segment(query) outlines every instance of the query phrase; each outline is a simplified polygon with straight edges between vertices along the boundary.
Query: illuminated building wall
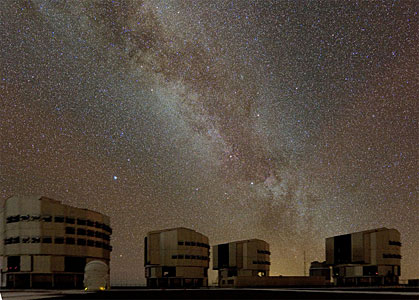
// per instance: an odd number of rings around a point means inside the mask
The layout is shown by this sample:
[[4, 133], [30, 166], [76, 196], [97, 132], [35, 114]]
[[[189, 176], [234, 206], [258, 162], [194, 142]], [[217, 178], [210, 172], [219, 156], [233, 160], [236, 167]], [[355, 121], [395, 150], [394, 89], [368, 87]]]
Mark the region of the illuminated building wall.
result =
[[149, 232], [145, 238], [144, 244], [145, 248], [144, 255], [144, 262], [147, 282], [147, 286], [152, 288], [179, 287], [195, 287], [208, 286], [209, 246], [207, 237], [191, 229], [181, 227], [176, 228]]
[[111, 249], [110, 238], [112, 232], [109, 217], [94, 211], [78, 208], [63, 204], [55, 200], [40, 196], [14, 196], [5, 200], [1, 215], [0, 230], [0, 254], [3, 258], [2, 276], [3, 280], [2, 285], [11, 288], [83, 288], [84, 266], [92, 260], [100, 260], [109, 265]]
[[219, 286], [234, 286], [235, 277], [242, 276], [255, 276], [264, 277], [269, 276], [270, 262], [270, 257], [269, 244], [263, 240], [255, 239], [248, 240], [238, 241], [213, 246], [213, 269], [218, 271], [218, 280]]
[[376, 229], [332, 237], [326, 239], [326, 263], [333, 267], [333, 276], [336, 284], [360, 285], [365, 284], [393, 284], [398, 283], [398, 279], [401, 273], [400, 269], [401, 253], [400, 233], [395, 229], [380, 228]]

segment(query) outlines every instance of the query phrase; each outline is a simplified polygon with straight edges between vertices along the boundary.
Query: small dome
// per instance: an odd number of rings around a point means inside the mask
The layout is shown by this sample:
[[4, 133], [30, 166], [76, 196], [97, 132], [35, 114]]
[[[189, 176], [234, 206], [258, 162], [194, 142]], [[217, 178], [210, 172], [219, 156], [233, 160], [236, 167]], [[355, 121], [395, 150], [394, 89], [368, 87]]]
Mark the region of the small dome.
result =
[[88, 263], [87, 263], [85, 267], [85, 272], [93, 271], [100, 272], [108, 272], [108, 265], [105, 263], [101, 261], [92, 261]]

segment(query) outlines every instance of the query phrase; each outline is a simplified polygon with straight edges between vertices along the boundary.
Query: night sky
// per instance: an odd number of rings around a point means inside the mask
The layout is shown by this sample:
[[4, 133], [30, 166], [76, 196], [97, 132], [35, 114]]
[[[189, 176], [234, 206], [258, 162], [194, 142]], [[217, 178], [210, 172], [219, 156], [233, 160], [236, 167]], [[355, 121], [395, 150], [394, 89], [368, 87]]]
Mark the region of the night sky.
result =
[[191, 228], [208, 236], [211, 244], [259, 237], [271, 244], [272, 275], [304, 275], [304, 250], [308, 261], [325, 259], [325, 237], [380, 227], [397, 228], [402, 234], [402, 278], [419, 277], [418, 132], [418, 1], [157, 1], [2, 1], [0, 6], [0, 200], [16, 194], [39, 194], [73, 205], [99, 211], [110, 216], [114, 231], [112, 236], [111, 277], [113, 283], [144, 283], [143, 239], [147, 231], [182, 226]]

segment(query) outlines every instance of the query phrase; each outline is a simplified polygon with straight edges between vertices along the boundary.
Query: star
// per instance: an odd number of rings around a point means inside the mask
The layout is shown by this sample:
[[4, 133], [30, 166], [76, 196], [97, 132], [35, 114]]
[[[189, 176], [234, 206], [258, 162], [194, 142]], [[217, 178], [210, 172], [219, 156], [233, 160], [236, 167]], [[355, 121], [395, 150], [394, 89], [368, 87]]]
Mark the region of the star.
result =
[[417, 199], [417, 101], [416, 76], [418, 35], [415, 1], [304, 1], [300, 3], [289, 1], [160, 1], [87, 1], [22, 1], [1, 0], [2, 24], [0, 30], [1, 70], [0, 91], [0, 200], [15, 194], [37, 194], [109, 215], [114, 229], [112, 259], [117, 259], [110, 272], [113, 284], [131, 277], [132, 284], [144, 284], [142, 241], [148, 231], [180, 226], [193, 228], [209, 237], [211, 243], [257, 238], [265, 240], [271, 245], [271, 273], [285, 275], [302, 275], [302, 253], [305, 248], [308, 260], [324, 261], [324, 239], [329, 236], [382, 227], [399, 229], [403, 241], [402, 278], [418, 278]]

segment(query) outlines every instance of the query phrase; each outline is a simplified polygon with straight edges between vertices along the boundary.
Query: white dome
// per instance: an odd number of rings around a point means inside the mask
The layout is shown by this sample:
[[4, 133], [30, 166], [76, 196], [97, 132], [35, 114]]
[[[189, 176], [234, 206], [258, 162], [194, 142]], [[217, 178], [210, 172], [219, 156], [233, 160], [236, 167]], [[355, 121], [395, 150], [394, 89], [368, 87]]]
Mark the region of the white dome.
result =
[[108, 274], [109, 268], [107, 264], [101, 261], [92, 261], [85, 265], [84, 284], [86, 290], [104, 290], [110, 287], [109, 280], [109, 276]]
[[87, 263], [85, 267], [85, 272], [89, 272], [94, 271], [99, 272], [103, 272], [107, 273], [108, 271], [108, 265], [105, 263], [101, 261], [92, 261], [88, 263]]

